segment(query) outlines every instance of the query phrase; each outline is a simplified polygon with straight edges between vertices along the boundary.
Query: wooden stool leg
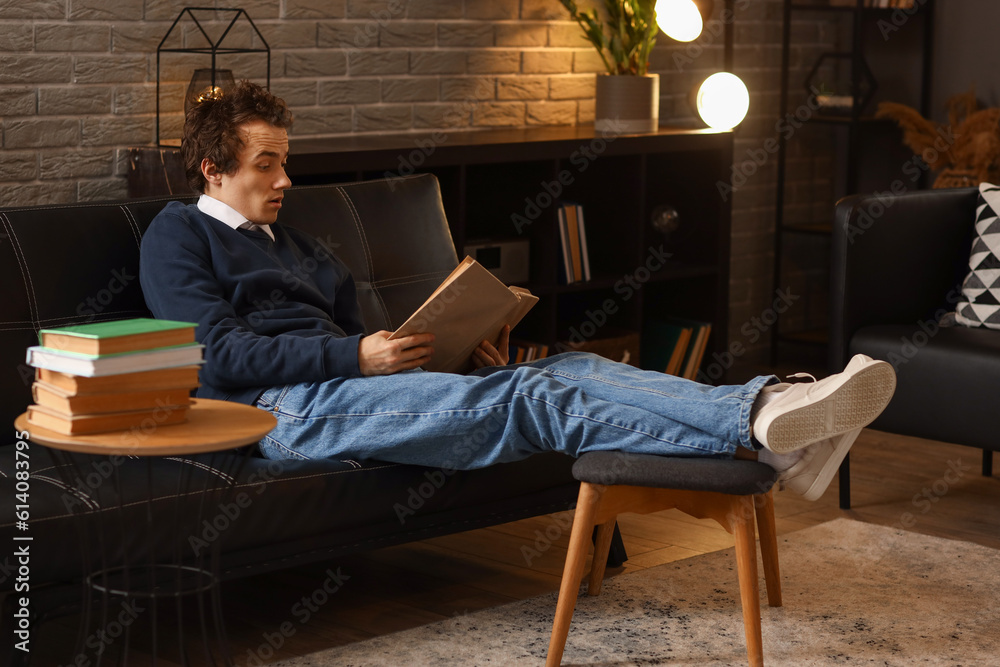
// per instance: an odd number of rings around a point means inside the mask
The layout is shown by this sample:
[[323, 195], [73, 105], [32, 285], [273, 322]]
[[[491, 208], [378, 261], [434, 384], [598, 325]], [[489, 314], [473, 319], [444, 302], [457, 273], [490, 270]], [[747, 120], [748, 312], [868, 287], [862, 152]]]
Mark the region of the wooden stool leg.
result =
[[771, 607], [778, 607], [782, 606], [781, 584], [774, 513], [774, 508], [772, 490], [767, 491], [769, 492], [755, 496], [755, 504], [757, 523], [768, 602]]
[[753, 496], [741, 496], [734, 499], [731, 523], [735, 540], [735, 549], [749, 665], [753, 667], [763, 667], [763, 656], [759, 596], [753, 502]]
[[608, 557], [616, 523], [616, 517], [598, 527], [591, 570], [588, 585], [588, 596], [596, 596], [600, 593], [607, 564]]
[[554, 667], [560, 665], [572, 617], [577, 600], [584, 567], [587, 554], [603, 487], [583, 482], [580, 488], [560, 590], [546, 662], [546, 667]]

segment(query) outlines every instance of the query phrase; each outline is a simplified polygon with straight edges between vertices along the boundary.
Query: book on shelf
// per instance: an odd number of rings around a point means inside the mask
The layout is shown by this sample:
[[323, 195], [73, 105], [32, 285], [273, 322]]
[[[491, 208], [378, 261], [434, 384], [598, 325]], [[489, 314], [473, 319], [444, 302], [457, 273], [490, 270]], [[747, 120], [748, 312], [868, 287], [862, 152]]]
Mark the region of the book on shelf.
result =
[[199, 386], [198, 379], [199, 366], [193, 365], [92, 377], [80, 376], [44, 368], [35, 368], [35, 380], [58, 388], [70, 395], [100, 394], [110, 392], [147, 391], [181, 389], [190, 390]]
[[509, 363], [518, 363], [532, 361], [548, 357], [548, 345], [541, 343], [519, 339], [511, 339], [509, 346]]
[[529, 356], [530, 348], [514, 345], [509, 346], [509, 356], [508, 363], [521, 363], [526, 361], [530, 361]]
[[50, 407], [35, 404], [27, 407], [27, 420], [30, 424], [66, 435], [86, 435], [105, 432], [124, 430], [149, 424], [164, 426], [183, 422], [187, 420], [188, 405], [176, 406], [160, 406], [150, 409], [94, 414], [78, 414], [61, 412]]
[[658, 369], [668, 374], [678, 375], [691, 336], [692, 328], [676, 322], [651, 318], [644, 323], [641, 339], [641, 354], [645, 365], [649, 368]]
[[565, 220], [565, 212], [561, 206], [557, 213], [557, 226], [560, 239], [559, 272], [559, 278], [561, 283], [566, 284], [572, 284], [575, 280], [573, 273], [568, 232]]
[[590, 266], [583, 210], [581, 205], [571, 202], [563, 202], [557, 210], [557, 218], [561, 249], [561, 272], [560, 277], [568, 284], [590, 280]]
[[27, 351], [26, 363], [36, 368], [43, 368], [69, 374], [91, 377], [199, 364], [203, 362], [203, 345], [194, 343], [184, 345], [140, 351], [112, 354], [94, 355], [50, 349], [42, 346], [29, 347]]
[[700, 323], [697, 327], [697, 331], [692, 333], [692, 339], [684, 361], [684, 366], [680, 376], [688, 379], [695, 380], [707, 347], [707, 342], [711, 329], [711, 323]]
[[680, 376], [683, 362], [691, 341], [693, 329], [690, 327], [678, 327], [677, 337], [673, 339], [674, 343], [669, 360], [664, 372], [671, 375]]
[[584, 219], [584, 208], [577, 204], [576, 209], [579, 231], [581, 259], [583, 274], [583, 281], [591, 281], [591, 274], [585, 224]]
[[651, 367], [662, 368], [665, 373], [694, 380], [703, 359], [711, 329], [711, 323], [702, 321], [682, 318], [666, 318], [659, 321], [649, 323], [646, 328], [649, 342], [645, 345]]
[[114, 354], [189, 344], [195, 341], [195, 323], [145, 318], [100, 322], [40, 330], [39, 335], [40, 345], [45, 348], [92, 355]]
[[576, 282], [583, 280], [583, 273], [580, 241], [579, 224], [577, 214], [577, 207], [572, 204], [567, 204], [562, 207], [565, 216], [564, 224], [566, 225], [572, 269], [573, 281]]
[[33, 401], [38, 405], [48, 407], [65, 414], [95, 414], [150, 409], [162, 406], [177, 406], [190, 405], [190, 388], [165, 389], [142, 391], [123, 391], [92, 394], [74, 394], [59, 387], [36, 380], [32, 386]]
[[526, 289], [506, 285], [471, 257], [466, 257], [415, 312], [389, 336], [390, 340], [419, 333], [432, 333], [435, 337], [433, 345], [434, 353], [431, 359], [423, 368], [429, 371], [461, 373], [471, 369], [471, 355], [484, 339], [496, 344], [504, 325], [509, 325], [512, 329], [539, 300]]

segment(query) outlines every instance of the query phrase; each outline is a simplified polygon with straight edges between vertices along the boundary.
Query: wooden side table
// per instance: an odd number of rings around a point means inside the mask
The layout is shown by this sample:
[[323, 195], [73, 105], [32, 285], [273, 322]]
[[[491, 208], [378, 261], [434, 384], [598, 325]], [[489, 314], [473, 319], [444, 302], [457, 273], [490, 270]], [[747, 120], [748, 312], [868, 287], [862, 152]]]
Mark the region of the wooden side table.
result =
[[[186, 423], [164, 426], [149, 423], [131, 430], [76, 436], [63, 435], [28, 423], [26, 413], [15, 419], [15, 429], [27, 432], [30, 441], [48, 448], [68, 490], [98, 461], [109, 473], [104, 495], [117, 499], [106, 506], [99, 500], [73, 506], [81, 516], [79, 525], [84, 567], [81, 625], [74, 659], [85, 653], [84, 641], [115, 617], [112, 600], [135, 606], [139, 600], [150, 613], [150, 646], [144, 649], [154, 664], [158, 658], [157, 608], [160, 600], [176, 600], [179, 653], [172, 655], [187, 665], [193, 659], [183, 633], [184, 612], [180, 597], [195, 596], [202, 637], [198, 658], [199, 663], [231, 665], [222, 616], [219, 592], [219, 539], [204, 548], [191, 549], [191, 537], [210, 513], [226, 504], [229, 492], [234, 491], [242, 465], [252, 450], [238, 454], [230, 450], [255, 443], [274, 428], [277, 420], [270, 414], [251, 406], [226, 401], [194, 399]], [[184, 457], [209, 453], [209, 459], [180, 467], [172, 510], [164, 511], [162, 498], [154, 494], [153, 461], [158, 457]], [[125, 498], [119, 468], [123, 460], [139, 456], [146, 460], [146, 498]], [[136, 505], [145, 505], [144, 526], [127, 523], [126, 508], [134, 514]], [[142, 539], [144, 531], [148, 556], [135, 563], [129, 553]], [[124, 651], [127, 665], [130, 635], [126, 626], [119, 651]], [[95, 593], [101, 601], [99, 613], [91, 615]], [[196, 511], [192, 513], [183, 500], [188, 497], [195, 498]], [[195, 473], [207, 471], [201, 482], [194, 483]], [[171, 547], [162, 549], [165, 532]], [[205, 614], [206, 599], [211, 613]], [[216, 642], [209, 641], [214, 630]], [[186, 465], [192, 461], [175, 459]]]

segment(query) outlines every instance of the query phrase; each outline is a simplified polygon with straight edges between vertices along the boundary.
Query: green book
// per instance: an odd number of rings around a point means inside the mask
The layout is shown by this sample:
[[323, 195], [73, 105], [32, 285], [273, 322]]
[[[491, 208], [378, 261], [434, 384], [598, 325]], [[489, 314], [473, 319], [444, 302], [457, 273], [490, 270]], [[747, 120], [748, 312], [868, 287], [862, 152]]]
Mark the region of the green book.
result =
[[47, 329], [42, 329], [39, 333], [40, 345], [45, 348], [89, 355], [116, 354], [189, 344], [195, 341], [194, 334], [196, 323], [146, 318], [136, 318], [124, 320], [109, 321]]

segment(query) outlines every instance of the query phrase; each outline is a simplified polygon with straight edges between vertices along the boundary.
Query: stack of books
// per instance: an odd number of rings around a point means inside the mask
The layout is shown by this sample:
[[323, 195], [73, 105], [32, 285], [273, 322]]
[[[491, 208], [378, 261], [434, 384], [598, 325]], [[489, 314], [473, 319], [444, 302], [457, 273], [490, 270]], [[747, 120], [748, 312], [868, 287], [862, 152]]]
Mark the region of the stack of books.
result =
[[562, 253], [560, 257], [560, 280], [568, 284], [591, 280], [591, 275], [584, 220], [583, 207], [575, 203], [565, 202], [558, 207], [558, 224]]
[[203, 346], [194, 342], [195, 323], [139, 318], [40, 330], [40, 346], [27, 348], [27, 363], [37, 370], [32, 388], [34, 404], [27, 407], [28, 423], [67, 435], [80, 435], [181, 423], [187, 419], [191, 391], [198, 386], [198, 367], [202, 362]]

